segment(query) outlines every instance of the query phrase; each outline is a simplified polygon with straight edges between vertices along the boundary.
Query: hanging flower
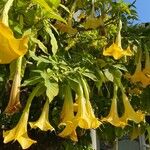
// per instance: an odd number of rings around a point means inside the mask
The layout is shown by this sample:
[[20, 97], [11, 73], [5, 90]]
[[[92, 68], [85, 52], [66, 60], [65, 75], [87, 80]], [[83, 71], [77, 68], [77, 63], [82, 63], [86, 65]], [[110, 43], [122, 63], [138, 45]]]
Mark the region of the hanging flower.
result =
[[89, 120], [92, 120], [90, 121], [91, 123], [89, 127], [89, 128], [93, 129], [91, 128], [95, 129], [98, 128], [101, 124], [101, 122], [95, 117], [94, 112], [92, 108], [91, 104], [89, 100], [86, 100], [86, 107], [88, 114]]
[[117, 127], [122, 127], [122, 128], [127, 124], [125, 122], [121, 121], [120, 117], [118, 116], [117, 105], [117, 87], [114, 87], [114, 97], [113, 95], [111, 106], [110, 111], [107, 117], [101, 119], [103, 120], [100, 121], [104, 122], [102, 121], [107, 122], [108, 122], [113, 125]]
[[37, 142], [33, 140], [28, 137], [27, 130], [27, 124], [29, 113], [29, 109], [25, 110], [27, 111], [24, 111], [17, 125], [12, 129], [8, 131], [4, 131], [3, 134], [4, 139], [4, 143], [7, 143], [11, 141], [15, 141], [17, 140], [20, 144], [22, 148], [22, 149], [26, 149], [30, 147], [33, 143], [35, 143]]
[[101, 122], [97, 119], [99, 118], [96, 118], [92, 107], [89, 99], [89, 92], [88, 85], [85, 79], [83, 78], [81, 78], [81, 82], [83, 89], [83, 91], [85, 99], [85, 106], [87, 111], [88, 117], [90, 121], [89, 124], [90, 122], [89, 126], [90, 130], [92, 128], [94, 128], [94, 129], [100, 126], [101, 124]]
[[145, 75], [141, 69], [141, 54], [140, 54], [138, 62], [136, 66], [136, 69], [133, 75], [129, 77], [131, 81], [131, 82], [136, 83], [137, 82], [141, 82], [144, 88], [145, 87], [149, 84], [149, 78], [145, 76]]
[[61, 133], [57, 134], [61, 137], [70, 137], [70, 139], [74, 141], [78, 141], [76, 131], [77, 124], [76, 126], [73, 122], [74, 116], [74, 107], [72, 97], [71, 90], [69, 86], [64, 87], [66, 88], [65, 91], [65, 97], [63, 106], [61, 114], [61, 124], [60, 122], [59, 127], [61, 126], [65, 126], [64, 130]]
[[48, 113], [49, 115], [49, 102], [48, 99], [45, 103], [44, 108], [43, 106], [43, 110], [41, 114], [39, 119], [35, 122], [31, 122], [29, 123], [32, 129], [33, 128], [36, 129], [34, 128], [39, 128], [43, 131], [46, 131], [50, 130], [51, 131], [55, 129], [50, 125], [49, 120]]
[[106, 56], [113, 56], [115, 60], [117, 60], [124, 56], [131, 56], [132, 54], [132, 53], [129, 46], [128, 47], [126, 50], [123, 50], [121, 44], [121, 35], [122, 23], [120, 19], [119, 24], [119, 29], [116, 39], [115, 43], [114, 43], [109, 47], [105, 49], [104, 48], [103, 55]]
[[140, 111], [139, 110], [135, 112], [128, 99], [128, 98], [122, 90], [123, 103], [124, 105], [124, 113], [122, 117], [121, 118], [122, 121], [127, 123], [129, 119], [130, 120], [131, 120], [137, 123], [139, 123], [143, 121], [144, 121], [144, 114]]
[[113, 56], [115, 60], [117, 60], [124, 56], [123, 49], [120, 47], [115, 43], [112, 44], [112, 45], [103, 51], [103, 55], [106, 56]]
[[0, 23], [0, 42], [1, 40], [0, 45], [0, 64], [7, 64], [14, 60], [15, 59], [19, 58], [19, 57], [24, 55], [27, 51], [28, 47], [28, 38], [29, 37], [25, 36], [20, 39], [17, 39], [15, 38], [11, 29], [1, 22]]

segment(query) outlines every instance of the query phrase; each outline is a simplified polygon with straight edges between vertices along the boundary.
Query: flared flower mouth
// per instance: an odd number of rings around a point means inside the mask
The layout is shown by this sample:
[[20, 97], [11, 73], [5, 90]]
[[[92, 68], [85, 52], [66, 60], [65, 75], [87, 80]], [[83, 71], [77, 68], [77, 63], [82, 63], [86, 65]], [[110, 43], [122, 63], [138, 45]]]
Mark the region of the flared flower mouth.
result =
[[143, 121], [144, 121], [144, 116], [146, 116], [142, 113], [143, 112], [139, 110], [135, 112], [135, 111], [131, 105], [129, 101], [127, 96], [126, 96], [124, 92], [122, 93], [124, 108], [124, 113], [122, 117], [121, 118], [122, 121], [127, 123], [129, 119], [130, 120], [136, 122], [134, 123], [139, 123]]
[[22, 149], [26, 149], [30, 147], [33, 144], [37, 142], [33, 140], [28, 137], [27, 132], [27, 123], [29, 114], [29, 110], [28, 110], [24, 112], [23, 113], [17, 125], [12, 129], [8, 131], [4, 131], [3, 134], [4, 139], [4, 143], [7, 143], [11, 141], [15, 141], [17, 140], [20, 144], [22, 148]]
[[122, 49], [121, 40], [121, 35], [122, 23], [120, 19], [119, 23], [119, 27], [117, 28], [119, 28], [117, 36], [115, 42], [109, 47], [103, 50], [103, 55], [106, 56], [111, 56], [116, 60], [117, 60], [123, 57], [124, 56], [132, 56], [133, 54], [130, 48], [130, 46], [128, 46], [126, 50], [124, 50]]
[[135, 83], [140, 82], [144, 88], [145, 87], [148, 86], [150, 83], [150, 79], [146, 76], [145, 71], [147, 70], [147, 67], [145, 68], [146, 70], [144, 71], [142, 71], [141, 60], [141, 54], [140, 54], [138, 62], [136, 66], [136, 67], [135, 71], [133, 75], [130, 75], [129, 80], [130, 78], [131, 82]]
[[7, 64], [16, 59], [20, 57], [21, 56], [25, 55], [26, 51], [27, 53], [28, 45], [28, 38], [29, 37], [25, 36], [20, 39], [17, 39], [15, 38], [11, 29], [1, 22], [0, 23], [0, 42], [1, 40], [0, 45], [0, 64]]
[[122, 127], [123, 129], [126, 125], [126, 123], [122, 121], [118, 114], [117, 105], [117, 97], [118, 85], [117, 87], [114, 83], [114, 89], [112, 101], [110, 111], [108, 115], [109, 116], [107, 116], [101, 119], [103, 120], [100, 121], [104, 122], [108, 122], [113, 125], [117, 127]]
[[113, 56], [114, 59], [117, 60], [124, 56], [123, 51], [123, 49], [115, 43], [112, 44], [112, 45], [103, 51], [103, 55], [106, 56]]
[[117, 101], [115, 97], [114, 99], [113, 97], [111, 106], [110, 111], [107, 117], [101, 119], [103, 120], [100, 121], [104, 122], [108, 122], [113, 125], [117, 127], [121, 127], [124, 128], [126, 124], [125, 122], [121, 120], [122, 119], [118, 116], [117, 107]]
[[54, 130], [54, 129], [49, 122], [49, 115], [48, 117], [49, 111], [49, 101], [48, 100], [46, 101], [41, 114], [38, 120], [34, 122], [30, 122], [29, 125], [30, 123], [31, 128], [38, 128], [42, 130], [42, 131], [46, 131], [50, 130], [50, 131]]

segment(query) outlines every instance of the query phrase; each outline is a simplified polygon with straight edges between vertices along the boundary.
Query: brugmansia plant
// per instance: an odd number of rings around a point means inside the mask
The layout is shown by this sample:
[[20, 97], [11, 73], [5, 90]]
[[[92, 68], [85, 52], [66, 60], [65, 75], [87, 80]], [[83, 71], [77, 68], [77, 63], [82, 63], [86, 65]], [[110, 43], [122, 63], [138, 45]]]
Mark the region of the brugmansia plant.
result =
[[116, 138], [120, 138], [127, 136], [132, 139], [136, 138], [147, 131], [149, 133], [149, 124], [150, 104], [149, 100], [150, 70], [150, 40], [149, 42], [150, 29], [139, 25], [133, 25], [130, 21], [138, 19], [134, 5], [123, 1], [99, 0], [60, 0], [1, 0], [0, 5], [0, 66], [1, 70], [0, 75], [0, 128], [0, 138], [6, 146], [14, 145], [17, 150], [16, 140], [19, 143], [22, 149], [35, 148], [45, 149], [45, 145], [53, 149], [85, 149], [89, 150], [91, 146], [90, 129], [97, 130], [98, 138], [105, 142], [113, 142]]

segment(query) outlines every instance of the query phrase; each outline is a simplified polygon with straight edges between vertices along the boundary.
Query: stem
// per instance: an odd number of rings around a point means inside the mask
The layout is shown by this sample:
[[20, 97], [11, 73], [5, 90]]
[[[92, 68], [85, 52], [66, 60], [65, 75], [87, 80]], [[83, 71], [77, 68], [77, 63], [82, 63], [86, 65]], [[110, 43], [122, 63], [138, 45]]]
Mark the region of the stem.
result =
[[115, 83], [114, 86], [114, 92], [113, 99], [117, 99], [117, 95], [118, 87]]
[[8, 21], [8, 13], [12, 5], [14, 0], [8, 0], [5, 5], [4, 8], [2, 15], [2, 23], [3, 23], [7, 26], [9, 26]]
[[116, 44], [120, 46], [121, 48], [121, 35], [122, 23], [121, 18], [119, 21], [118, 33], [116, 39]]
[[86, 100], [89, 100], [89, 90], [88, 90], [86, 81], [82, 78], [81, 79], [81, 80], [83, 87], [84, 92]]
[[37, 85], [29, 96], [29, 98], [28, 99], [24, 110], [23, 113], [27, 111], [27, 109], [28, 111], [31, 105], [31, 103], [33, 99], [34, 98], [41, 87], [41, 85]]

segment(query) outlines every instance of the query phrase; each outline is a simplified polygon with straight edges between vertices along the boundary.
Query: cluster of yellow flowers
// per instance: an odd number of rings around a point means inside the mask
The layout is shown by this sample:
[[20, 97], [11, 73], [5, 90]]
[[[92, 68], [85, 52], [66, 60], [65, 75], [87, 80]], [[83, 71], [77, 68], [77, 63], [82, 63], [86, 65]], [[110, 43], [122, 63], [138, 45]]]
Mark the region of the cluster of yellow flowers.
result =
[[[64, 138], [70, 137], [69, 138], [75, 142], [78, 141], [76, 130], [78, 126], [79, 127], [83, 129], [95, 129], [99, 127], [102, 123], [106, 122], [110, 123], [115, 126], [124, 128], [128, 124], [128, 120], [131, 120], [135, 122], [135, 123], [139, 123], [144, 120], [144, 115], [141, 111], [137, 111], [135, 112], [130, 103], [127, 96], [126, 96], [123, 88], [121, 88], [124, 107], [124, 112], [122, 116], [120, 117], [118, 116], [117, 105], [117, 95], [118, 87], [114, 85], [114, 97], [113, 95], [110, 111], [107, 117], [100, 119], [96, 118], [92, 107], [89, 98], [89, 93], [88, 86], [86, 80], [82, 78], [80, 84], [78, 84], [78, 88], [76, 92], [76, 96], [75, 101], [73, 99], [71, 87], [70, 88], [69, 84], [65, 86], [64, 91], [64, 103], [62, 109], [60, 118], [61, 120], [60, 124], [58, 126], [61, 130], [61, 126], [64, 126], [63, 130], [57, 135]], [[4, 139], [4, 143], [7, 143], [11, 141], [15, 141], [17, 140], [19, 142], [23, 149], [25, 149], [29, 148], [32, 144], [36, 143], [36, 141], [29, 138], [27, 132], [27, 128], [30, 106], [33, 98], [36, 93], [39, 89], [40, 88], [35, 88], [29, 97], [26, 106], [18, 123], [14, 128], [8, 131], [4, 131], [3, 134]], [[47, 99], [44, 106], [40, 116], [38, 120], [34, 122], [29, 122], [30, 127], [36, 129], [34, 128], [38, 128], [44, 131], [49, 131], [47, 130], [53, 131], [54, 129], [49, 122], [48, 116], [49, 114], [49, 102]]]
[[[144, 121], [144, 114], [140, 111], [135, 112], [130, 103], [125, 93], [123, 88], [121, 88], [124, 108], [124, 114], [120, 117], [118, 116], [117, 105], [117, 95], [118, 87], [114, 85], [114, 97], [113, 95], [110, 111], [107, 117], [100, 119], [96, 118], [94, 111], [90, 102], [88, 85], [82, 77], [78, 84], [78, 88], [76, 92], [76, 97], [74, 101], [73, 99], [71, 87], [70, 88], [69, 84], [65, 86], [64, 93], [64, 102], [61, 113], [61, 121], [59, 125], [59, 129], [62, 126], [66, 127], [57, 135], [64, 138], [68, 137], [74, 141], [78, 141], [76, 130], [78, 126], [83, 129], [95, 129], [99, 127], [103, 122], [108, 122], [117, 127], [124, 127], [128, 124], [128, 120], [131, 120], [137, 123]], [[22, 56], [27, 52], [28, 46], [28, 37], [24, 36], [20, 39], [16, 39], [13, 34], [12, 30], [4, 23], [0, 21], [0, 64], [7, 64], [13, 61], [13, 60], [17, 60], [18, 65], [16, 69], [14, 77], [11, 91], [10, 98], [8, 105], [5, 110], [5, 113], [9, 114], [13, 114], [20, 105], [20, 100], [19, 102], [20, 94], [21, 74], [21, 70]], [[27, 149], [34, 143], [36, 143], [36, 141], [29, 138], [27, 132], [27, 128], [30, 108], [33, 98], [41, 87], [36, 87], [30, 95], [27, 102], [26, 106], [23, 111], [22, 115], [18, 123], [13, 129], [3, 132], [4, 143], [7, 143], [11, 141], [18, 141], [23, 149]], [[122, 24], [120, 20], [120, 27], [116, 41], [108, 48], [103, 52], [104, 56], [112, 56], [116, 59], [119, 59], [123, 56], [131, 56], [132, 53], [129, 47], [125, 50], [122, 49], [121, 44], [121, 35], [120, 33]], [[49, 102], [47, 99], [40, 116], [38, 120], [34, 122], [29, 122], [30, 128], [38, 128], [43, 131], [54, 130], [52, 126], [49, 121]], [[147, 79], [146, 75], [150, 73], [149, 58], [149, 53], [146, 57], [146, 61], [145, 68], [141, 73], [141, 62], [138, 63], [137, 68], [135, 74], [130, 79], [134, 82], [140, 81], [145, 85], [147, 85]], [[62, 24], [56, 24], [63, 32], [67, 32], [72, 34], [76, 32], [76, 29], [73, 29], [71, 25], [69, 26]], [[96, 22], [100, 20], [93, 20], [93, 18], [88, 18], [89, 22], [87, 21], [87, 29], [88, 27], [88, 23], [92, 21]], [[148, 80], [148, 85], [150, 82], [150, 80]], [[92, 28], [96, 28], [95, 26]]]

